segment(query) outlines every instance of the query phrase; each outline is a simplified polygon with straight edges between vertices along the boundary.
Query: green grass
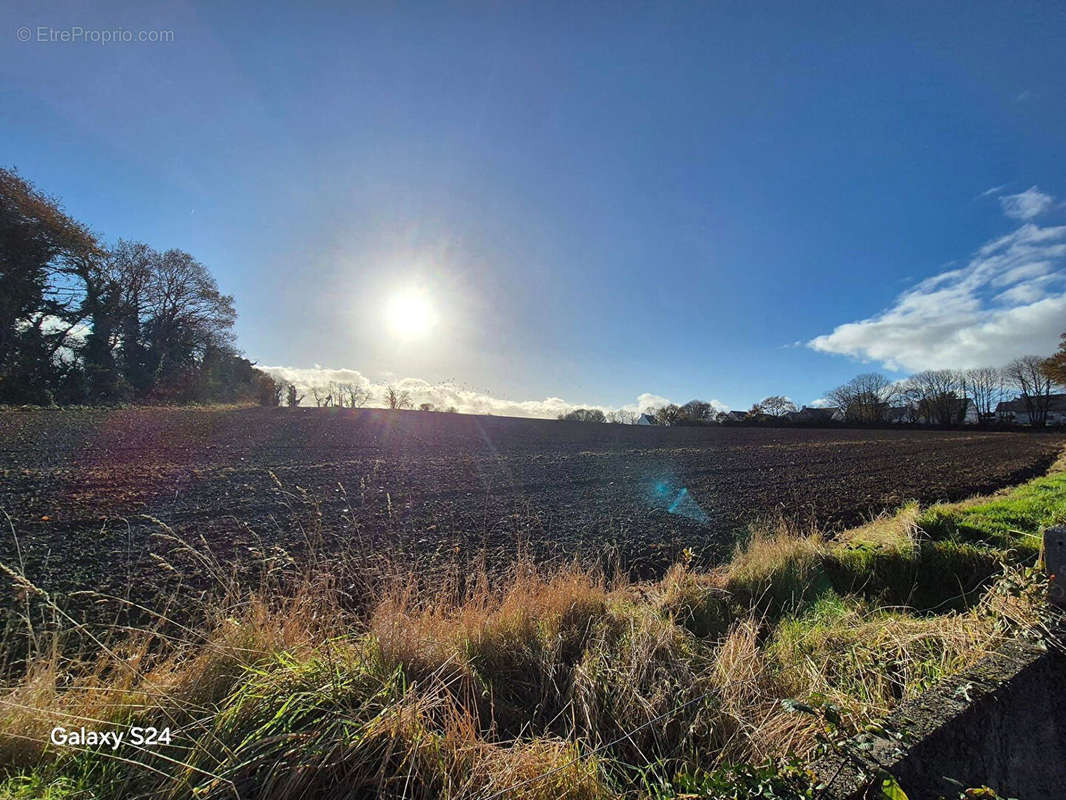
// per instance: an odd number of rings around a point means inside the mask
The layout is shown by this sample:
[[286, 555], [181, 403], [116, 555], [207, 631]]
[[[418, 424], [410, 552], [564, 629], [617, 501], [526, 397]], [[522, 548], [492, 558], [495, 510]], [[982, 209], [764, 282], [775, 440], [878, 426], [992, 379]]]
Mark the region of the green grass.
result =
[[[980, 644], [986, 640], [989, 620], [980, 614], [915, 616], [904, 611], [873, 607], [860, 598], [844, 597], [830, 591], [804, 612], [782, 619], [775, 627], [767, 649], [783, 672], [783, 679], [797, 695], [829, 702], [853, 713], [884, 713], [900, 701], [917, 695], [943, 677], [975, 663], [983, 654]], [[963, 619], [969, 624], [956, 624]]]
[[1039, 552], [1041, 531], [1047, 527], [1066, 523], [1066, 471], [1055, 471], [992, 497], [952, 504], [938, 504], [927, 509], [919, 516], [918, 525], [933, 539], [977, 543], [1010, 552], [1011, 560], [1018, 561], [1033, 558]]

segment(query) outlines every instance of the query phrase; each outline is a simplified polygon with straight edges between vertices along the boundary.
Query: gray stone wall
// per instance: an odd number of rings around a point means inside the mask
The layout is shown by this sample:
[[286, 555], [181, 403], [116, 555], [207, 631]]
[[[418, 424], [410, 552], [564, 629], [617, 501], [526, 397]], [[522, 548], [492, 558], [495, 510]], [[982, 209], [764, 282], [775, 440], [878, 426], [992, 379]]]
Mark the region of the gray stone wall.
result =
[[815, 770], [830, 786], [823, 795], [834, 800], [849, 800], [879, 796], [869, 788], [879, 781], [870, 777], [884, 771], [891, 774], [912, 800], [956, 799], [962, 787], [990, 786], [1006, 797], [1033, 800], [1066, 798], [1066, 657], [1059, 651], [1013, 641], [963, 675], [946, 681], [914, 700], [903, 704], [886, 720], [886, 729], [903, 733], [903, 741], [877, 737], [848, 757], [835, 755], [816, 763]]

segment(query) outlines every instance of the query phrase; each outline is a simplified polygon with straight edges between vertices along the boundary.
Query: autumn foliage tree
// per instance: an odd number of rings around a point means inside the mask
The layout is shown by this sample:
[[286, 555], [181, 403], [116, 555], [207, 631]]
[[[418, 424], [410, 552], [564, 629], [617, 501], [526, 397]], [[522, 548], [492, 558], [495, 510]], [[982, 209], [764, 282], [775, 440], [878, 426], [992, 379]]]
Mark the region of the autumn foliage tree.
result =
[[234, 348], [232, 330], [236, 315], [233, 298], [222, 293], [207, 268], [187, 253], [175, 249], [159, 252], [144, 244], [122, 241], [108, 249], [85, 226], [69, 217], [55, 199], [46, 196], [16, 172], [0, 168], [0, 358], [0, 402], [105, 402], [143, 399], [173, 401], [226, 401], [262, 398], [262, 374]]

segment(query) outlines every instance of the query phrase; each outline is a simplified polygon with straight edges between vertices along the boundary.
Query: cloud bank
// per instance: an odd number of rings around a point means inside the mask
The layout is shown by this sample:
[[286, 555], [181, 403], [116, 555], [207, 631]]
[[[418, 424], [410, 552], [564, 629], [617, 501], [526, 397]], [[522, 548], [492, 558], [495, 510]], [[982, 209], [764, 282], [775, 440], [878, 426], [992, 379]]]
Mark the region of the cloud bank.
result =
[[[894, 371], [998, 366], [1026, 353], [1046, 354], [1056, 349], [1060, 335], [1066, 327], [1066, 226], [1043, 227], [1027, 221], [1018, 229], [981, 247], [964, 267], [933, 275], [898, 296], [891, 306], [871, 318], [839, 325], [830, 333], [815, 337], [806, 344], [816, 351], [845, 355], [876, 362]], [[1025, 192], [1000, 198], [1007, 216], [1027, 220], [1049, 209], [1055, 200], [1033, 187]]]
[[[357, 370], [344, 368], [336, 369], [320, 367], [307, 368], [257, 365], [259, 369], [284, 382], [294, 384], [304, 397], [302, 405], [313, 405], [310, 389], [314, 386], [323, 387], [331, 383], [353, 384], [371, 394], [367, 407], [383, 407], [386, 385], [409, 393], [413, 408], [429, 402], [438, 410], [454, 409], [461, 413], [537, 418], [553, 418], [578, 408], [598, 409], [604, 412], [623, 410], [638, 414], [671, 403], [670, 399], [651, 393], [642, 393], [631, 403], [618, 407], [587, 403], [573, 403], [558, 397], [549, 397], [542, 400], [514, 400], [499, 398], [483, 392], [451, 383], [433, 383], [417, 378], [405, 378], [387, 382], [373, 382]], [[729, 408], [716, 400], [710, 400], [711, 404], [721, 411]]]

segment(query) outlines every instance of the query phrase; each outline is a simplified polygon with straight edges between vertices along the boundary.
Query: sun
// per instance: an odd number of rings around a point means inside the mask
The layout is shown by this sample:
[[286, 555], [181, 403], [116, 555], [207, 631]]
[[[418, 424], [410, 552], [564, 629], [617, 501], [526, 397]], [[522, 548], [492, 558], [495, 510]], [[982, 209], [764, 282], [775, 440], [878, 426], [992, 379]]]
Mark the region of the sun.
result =
[[431, 299], [426, 291], [418, 288], [407, 288], [394, 293], [385, 304], [385, 321], [392, 335], [400, 339], [416, 339], [425, 337], [436, 323], [436, 313]]

